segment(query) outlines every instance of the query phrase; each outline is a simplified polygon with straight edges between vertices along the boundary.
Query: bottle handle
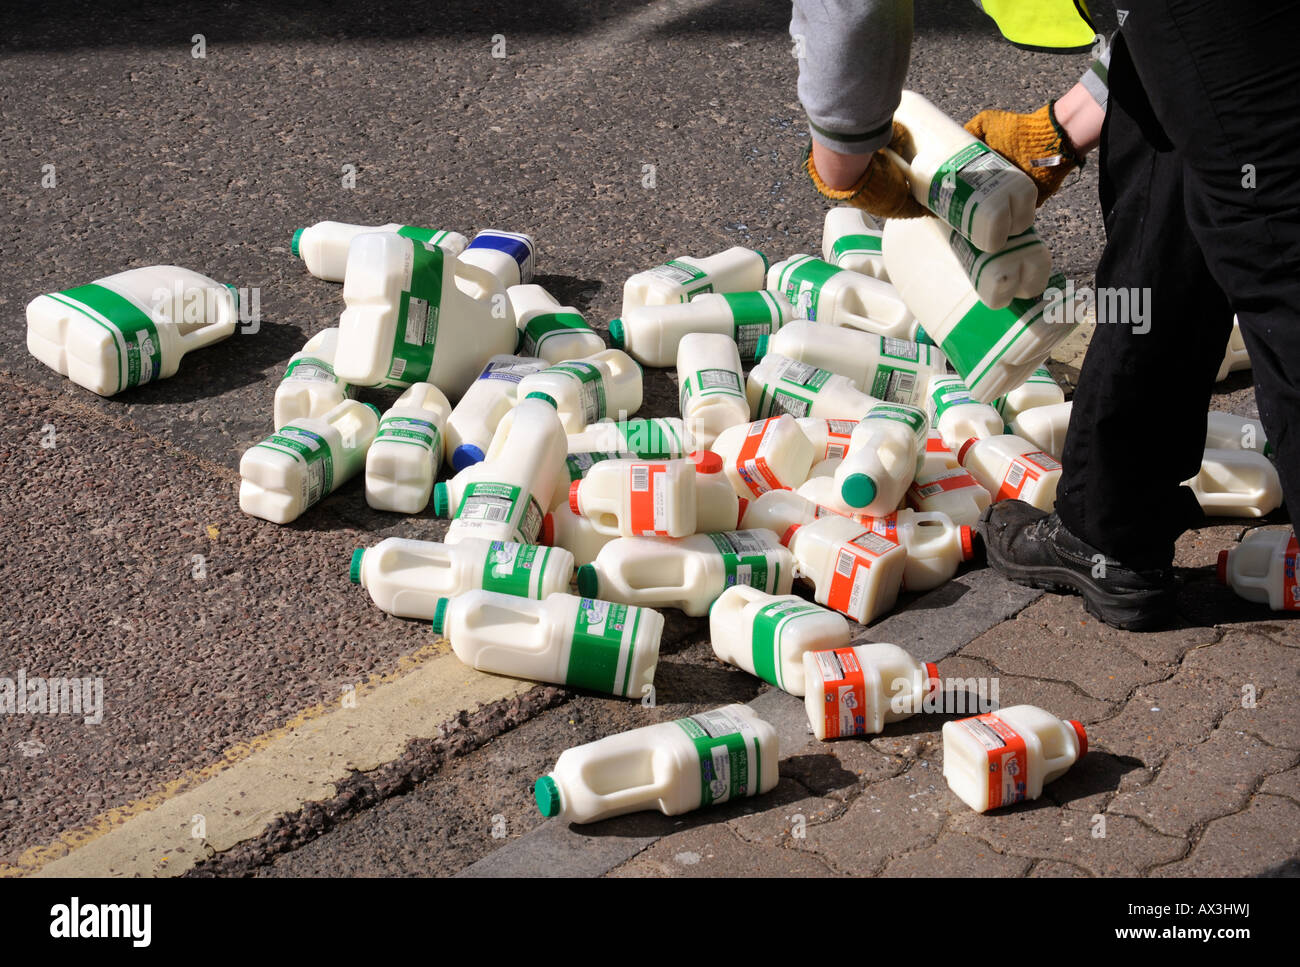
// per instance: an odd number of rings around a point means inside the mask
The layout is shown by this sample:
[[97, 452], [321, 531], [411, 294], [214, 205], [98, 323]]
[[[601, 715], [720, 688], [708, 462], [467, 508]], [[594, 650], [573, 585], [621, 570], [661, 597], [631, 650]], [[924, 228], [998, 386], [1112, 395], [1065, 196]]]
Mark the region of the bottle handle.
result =
[[218, 311], [218, 319], [187, 333], [179, 334], [177, 338], [183, 355], [191, 351], [207, 347], [226, 338], [234, 333], [238, 316], [237, 297], [232, 289], [223, 287], [223, 293], [226, 297], [222, 302]]
[[[484, 267], [468, 262], [456, 257], [455, 262], [454, 275], [458, 282], [462, 279], [472, 287], [477, 288], [482, 295], [472, 295], [470, 298], [491, 300], [498, 288], [504, 296], [504, 287], [496, 275]], [[462, 288], [466, 295], [471, 295]], [[507, 299], [507, 307], [509, 310], [509, 303]], [[513, 318], [513, 309], [510, 314]]]

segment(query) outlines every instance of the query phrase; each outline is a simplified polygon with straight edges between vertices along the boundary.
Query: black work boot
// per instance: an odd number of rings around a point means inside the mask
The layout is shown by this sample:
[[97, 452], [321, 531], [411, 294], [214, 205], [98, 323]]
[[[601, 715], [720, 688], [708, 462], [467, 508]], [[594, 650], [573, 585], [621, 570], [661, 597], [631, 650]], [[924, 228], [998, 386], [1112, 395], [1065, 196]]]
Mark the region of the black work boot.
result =
[[1004, 500], [993, 504], [982, 513], [978, 526], [985, 545], [989, 566], [1016, 583], [1057, 592], [1074, 591], [1083, 597], [1087, 611], [1112, 627], [1128, 630], [1152, 630], [1168, 622], [1172, 616], [1172, 570], [1166, 569], [1139, 571], [1127, 568], [1071, 534], [1054, 513], [1048, 514], [1020, 500]]

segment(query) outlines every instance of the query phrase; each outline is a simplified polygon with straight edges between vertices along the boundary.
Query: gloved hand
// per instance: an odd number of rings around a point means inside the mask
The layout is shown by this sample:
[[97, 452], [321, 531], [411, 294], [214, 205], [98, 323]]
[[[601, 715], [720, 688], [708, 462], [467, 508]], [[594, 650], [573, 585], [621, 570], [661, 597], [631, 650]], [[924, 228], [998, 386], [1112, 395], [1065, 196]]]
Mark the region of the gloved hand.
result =
[[[806, 147], [802, 165], [817, 190], [823, 197], [863, 209], [879, 218], [910, 218], [930, 214], [928, 210], [914, 199], [902, 171], [878, 151], [873, 154], [863, 175], [852, 187], [842, 190], [828, 188], [817, 173], [813, 165], [811, 139]], [[903, 125], [895, 121], [893, 125], [893, 135], [889, 147], [897, 152], [909, 135]]]
[[965, 124], [965, 130], [986, 142], [988, 146], [1029, 175], [1038, 188], [1037, 205], [1041, 206], [1045, 200], [1057, 191], [1068, 174], [1084, 165], [1084, 160], [1075, 153], [1064, 130], [1057, 121], [1053, 109], [1052, 101], [1031, 114], [1020, 114], [997, 110], [982, 111]]

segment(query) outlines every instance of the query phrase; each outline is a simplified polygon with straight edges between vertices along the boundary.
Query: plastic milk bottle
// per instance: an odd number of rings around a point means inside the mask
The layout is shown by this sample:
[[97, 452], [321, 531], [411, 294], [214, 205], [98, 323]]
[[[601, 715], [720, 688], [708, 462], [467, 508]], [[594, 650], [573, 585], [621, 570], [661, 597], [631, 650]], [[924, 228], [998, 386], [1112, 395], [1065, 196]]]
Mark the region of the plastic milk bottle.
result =
[[925, 454], [922, 460], [922, 466], [918, 474], [918, 478], [923, 475], [933, 475], [946, 470], [955, 469], [959, 467], [955, 451], [949, 448], [939, 431], [933, 424], [932, 420], [926, 443]]
[[916, 405], [925, 397], [931, 379], [946, 372], [947, 363], [939, 350], [932, 346], [842, 327], [831, 327], [807, 321], [795, 321], [767, 341], [768, 352], [804, 362], [849, 378], [857, 388], [880, 400]]
[[571, 306], [564, 306], [540, 285], [530, 284], [512, 286], [507, 291], [522, 338], [520, 352], [527, 356], [544, 358], [548, 364], [585, 357], [601, 352], [605, 347], [603, 339], [587, 323], [579, 311]]
[[1225, 352], [1224, 358], [1216, 375], [1216, 382], [1222, 381], [1232, 372], [1251, 368], [1251, 362], [1241, 332], [1238, 320], [1234, 315], [1233, 325]]
[[360, 386], [390, 385], [404, 388], [415, 382], [432, 382], [452, 400], [459, 400], [493, 355], [513, 353], [519, 336], [505, 286], [491, 271], [448, 255], [439, 247], [390, 233], [359, 235], [350, 246], [343, 293], [347, 307], [340, 317], [336, 371], [342, 379]]
[[984, 812], [1041, 796], [1043, 786], [1064, 774], [1087, 750], [1087, 735], [1078, 721], [1063, 721], [1036, 706], [1018, 705], [982, 715], [948, 722], [943, 725], [943, 773], [953, 792], [976, 812]]
[[219, 342], [234, 333], [238, 317], [238, 296], [234, 289], [193, 271], [173, 266], [154, 266], [129, 270], [77, 287], [36, 297], [27, 306], [27, 349], [33, 356], [76, 384], [106, 397], [136, 386], [175, 375], [185, 353]]
[[773, 265], [767, 275], [767, 289], [784, 294], [794, 308], [795, 317], [837, 326], [844, 326], [901, 339], [913, 339], [917, 319], [891, 283], [827, 263], [803, 253]]
[[570, 454], [589, 452], [620, 452], [642, 457], [661, 459], [685, 456], [695, 449], [695, 442], [681, 419], [668, 417], [664, 418], [634, 418], [617, 421], [604, 420], [591, 424], [582, 432], [568, 435], [568, 449]]
[[506, 288], [531, 283], [534, 275], [536, 244], [530, 235], [493, 230], [486, 230], [478, 233], [459, 256], [462, 262], [483, 267], [497, 277]]
[[612, 345], [626, 351], [645, 366], [670, 367], [676, 365], [681, 338], [693, 333], [723, 335], [735, 341], [741, 361], [754, 361], [760, 338], [775, 333], [793, 318], [793, 308], [782, 294], [765, 291], [754, 292], [708, 293], [697, 296], [688, 302], [638, 307], [630, 311], [624, 318], [611, 320], [609, 329]]
[[946, 241], [947, 228], [934, 218], [890, 219], [886, 225], [886, 257], [891, 279], [927, 334], [937, 344], [978, 401], [989, 402], [1020, 386], [1043, 362], [1056, 344], [1070, 335], [1078, 321], [1073, 293], [1059, 274], [1052, 277], [1042, 299], [1016, 299], [1004, 308], [992, 309], [982, 302]]
[[468, 389], [453, 409], [446, 423], [446, 448], [453, 469], [457, 471], [482, 460], [500, 422], [518, 400], [518, 387], [523, 378], [546, 368], [547, 364], [543, 359], [500, 354], [490, 358], [477, 379]]
[[292, 254], [302, 259], [309, 272], [316, 277], [333, 282], [344, 282], [349, 247], [353, 239], [360, 235], [376, 233], [394, 233], [417, 241], [435, 245], [451, 256], [459, 255], [467, 246], [467, 239], [460, 233], [390, 223], [376, 226], [356, 225], [324, 220], [312, 226], [295, 231], [291, 244]]
[[562, 752], [553, 771], [535, 782], [535, 800], [542, 815], [573, 823], [584, 823], [654, 808], [667, 815], [678, 815], [692, 810], [770, 791], [778, 784], [779, 741], [775, 730], [746, 705], [732, 704], [706, 713], [613, 735]]
[[366, 453], [378, 429], [379, 411], [374, 405], [346, 399], [322, 417], [305, 419], [288, 424], [244, 452], [240, 464], [241, 483], [238, 493], [242, 512], [280, 524], [291, 522], [364, 468]]
[[770, 595], [755, 588], [737, 585], [727, 589], [714, 603], [709, 613], [710, 637], [715, 655], [722, 661], [751, 673], [793, 695], [802, 695], [804, 691], [804, 656], [806, 652], [847, 646], [850, 640], [850, 628], [843, 616], [794, 595]]
[[1009, 239], [1032, 228], [1037, 200], [1037, 189], [1029, 176], [1002, 157], [919, 94], [905, 89], [893, 117], [909, 131], [913, 145], [901, 155], [885, 149], [906, 175], [914, 197], [968, 239], [980, 252], [995, 253], [1008, 247]]
[[834, 474], [844, 504], [874, 516], [888, 514], [898, 507], [920, 468], [928, 437], [928, 422], [923, 411], [917, 408], [898, 404], [879, 404], [871, 409], [853, 432], [849, 452]]
[[1005, 395], [994, 400], [989, 404], [996, 408], [1007, 425], [1011, 424], [1019, 414], [1030, 409], [1059, 404], [1065, 401], [1064, 392], [1046, 367], [1040, 366], [1030, 375], [1026, 381]]
[[860, 420], [879, 400], [855, 388], [849, 379], [826, 370], [779, 355], [769, 354], [749, 372], [746, 388], [752, 419], [759, 420], [786, 412], [795, 418], [810, 417], [833, 419]]
[[897, 645], [880, 642], [851, 647], [846, 644], [829, 649], [809, 650], [803, 654], [806, 710], [813, 733], [822, 741], [845, 737], [880, 734], [887, 724], [904, 719], [923, 710], [925, 698], [941, 686], [935, 663], [918, 661]]
[[1300, 584], [1297, 580], [1297, 566], [1300, 562], [1300, 546], [1292, 529], [1260, 529], [1249, 532], [1238, 546], [1218, 553], [1217, 576], [1219, 583], [1228, 585], [1238, 595], [1250, 601], [1267, 604], [1272, 610], [1300, 611]]
[[[569, 492], [570, 511], [593, 520], [597, 530], [622, 537], [685, 537], [696, 533], [697, 506], [696, 465], [687, 459], [653, 461], [631, 460], [608, 460], [594, 465], [583, 479], [571, 482]], [[734, 525], [736, 513], [734, 508], [730, 519], [723, 527]]]
[[683, 337], [679, 344], [677, 359], [680, 410], [684, 424], [699, 446], [711, 449], [717, 437], [726, 429], [750, 421], [750, 412], [739, 355], [735, 342], [725, 335], [709, 333], [693, 333]]
[[638, 699], [652, 690], [664, 619], [653, 610], [557, 593], [540, 600], [483, 590], [472, 590], [439, 601], [432, 622], [434, 634], [446, 636], [459, 660], [480, 671], [564, 685]]
[[524, 378], [518, 389], [519, 395], [525, 398], [532, 394], [540, 394], [553, 402], [568, 433], [577, 433], [610, 415], [623, 419], [637, 412], [642, 403], [642, 373], [635, 361], [625, 353], [616, 349], [608, 349], [581, 359], [564, 361]]
[[1184, 483], [1193, 490], [1203, 511], [1210, 516], [1243, 517], [1263, 517], [1279, 507], [1284, 499], [1279, 475], [1269, 458], [1250, 450], [1206, 449], [1199, 474]]
[[1004, 434], [1003, 418], [992, 405], [974, 400], [961, 378], [953, 375], [935, 376], [931, 382], [928, 400], [928, 409], [932, 426], [937, 428], [944, 443], [949, 450], [955, 450], [969, 438], [981, 439]]
[[1029, 442], [1012, 435], [1002, 435], [979, 440], [967, 440], [958, 451], [959, 462], [992, 496], [993, 502], [1008, 499], [1019, 499], [1039, 509], [1050, 513], [1054, 507], [1057, 488], [1061, 474], [1061, 463]]
[[856, 621], [867, 624], [894, 606], [902, 582], [907, 553], [902, 545], [874, 532], [860, 521], [836, 515], [829, 515], [787, 531], [785, 539], [793, 555], [801, 577], [814, 585], [816, 601], [844, 614]]
[[1260, 421], [1218, 411], [1210, 411], [1207, 416], [1207, 428], [1206, 449], [1234, 449], [1253, 450], [1268, 456], [1271, 452], [1271, 448], [1266, 439], [1263, 427]]
[[428, 503], [443, 455], [443, 432], [451, 407], [443, 393], [430, 383], [416, 383], [406, 390], [382, 417], [377, 432], [366, 456], [365, 490], [367, 502], [373, 509], [412, 514], [421, 512]]
[[775, 594], [788, 594], [791, 588], [793, 559], [771, 531], [755, 530], [700, 534], [676, 540], [653, 538], [619, 538], [604, 546], [593, 563], [578, 568], [577, 579], [580, 594], [654, 607], [676, 607], [691, 616], [702, 616], [726, 588], [741, 583]]
[[577, 566], [592, 563], [603, 547], [618, 536], [599, 532], [590, 519], [574, 514], [565, 502], [546, 515], [543, 520], [539, 541], [543, 545], [566, 549], [571, 553]]
[[695, 296], [708, 293], [752, 292], [764, 288], [763, 281], [768, 265], [766, 257], [762, 252], [741, 247], [733, 247], [710, 257], [702, 258], [678, 257], [654, 268], [633, 275], [625, 283], [621, 317], [625, 319], [630, 311], [638, 306], [661, 305], [690, 301]]
[[991, 494], [964, 468], [959, 467], [952, 469], [945, 469], [933, 474], [921, 473], [907, 491], [907, 504], [913, 509], [926, 512], [936, 511], [943, 513], [956, 524], [974, 527], [984, 511], [992, 502]]
[[726, 475], [739, 496], [751, 499], [774, 489], [790, 489], [799, 485], [806, 479], [816, 451], [795, 420], [787, 414], [731, 427], [718, 436], [712, 449], [722, 460]]
[[1072, 401], [1024, 409], [1011, 421], [1010, 428], [1012, 434], [1030, 442], [1059, 460], [1063, 452], [1072, 411]]
[[339, 331], [335, 328], [328, 328], [312, 336], [300, 351], [292, 356], [274, 396], [274, 425], [277, 429], [297, 419], [319, 417], [346, 399], [355, 397], [355, 388], [338, 378], [333, 369]]
[[391, 537], [370, 548], [358, 548], [351, 557], [349, 580], [364, 587], [378, 608], [396, 616], [431, 620], [439, 600], [477, 589], [538, 599], [567, 591], [573, 575], [575, 558], [566, 549], [466, 538], [455, 545]]
[[889, 281], [883, 258], [883, 221], [863, 210], [852, 206], [839, 206], [828, 211], [824, 222], [822, 248], [822, 258], [826, 263], [885, 281]]
[[812, 418], [800, 418], [796, 421], [806, 437], [814, 446], [814, 463], [819, 463], [825, 460], [840, 459], [847, 455], [850, 443], [851, 434], [857, 423], [851, 420], [832, 420]]

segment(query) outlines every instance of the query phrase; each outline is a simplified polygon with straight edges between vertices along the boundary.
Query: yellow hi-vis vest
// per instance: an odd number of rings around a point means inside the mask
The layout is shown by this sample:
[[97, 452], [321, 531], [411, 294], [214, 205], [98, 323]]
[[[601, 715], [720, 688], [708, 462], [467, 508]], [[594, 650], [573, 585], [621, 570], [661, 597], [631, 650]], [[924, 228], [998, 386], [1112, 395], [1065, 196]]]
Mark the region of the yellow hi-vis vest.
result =
[[1085, 52], [1091, 49], [1097, 34], [1085, 0], [976, 0], [985, 14], [993, 19], [1003, 36], [1014, 45], [1025, 49], [1059, 53]]

